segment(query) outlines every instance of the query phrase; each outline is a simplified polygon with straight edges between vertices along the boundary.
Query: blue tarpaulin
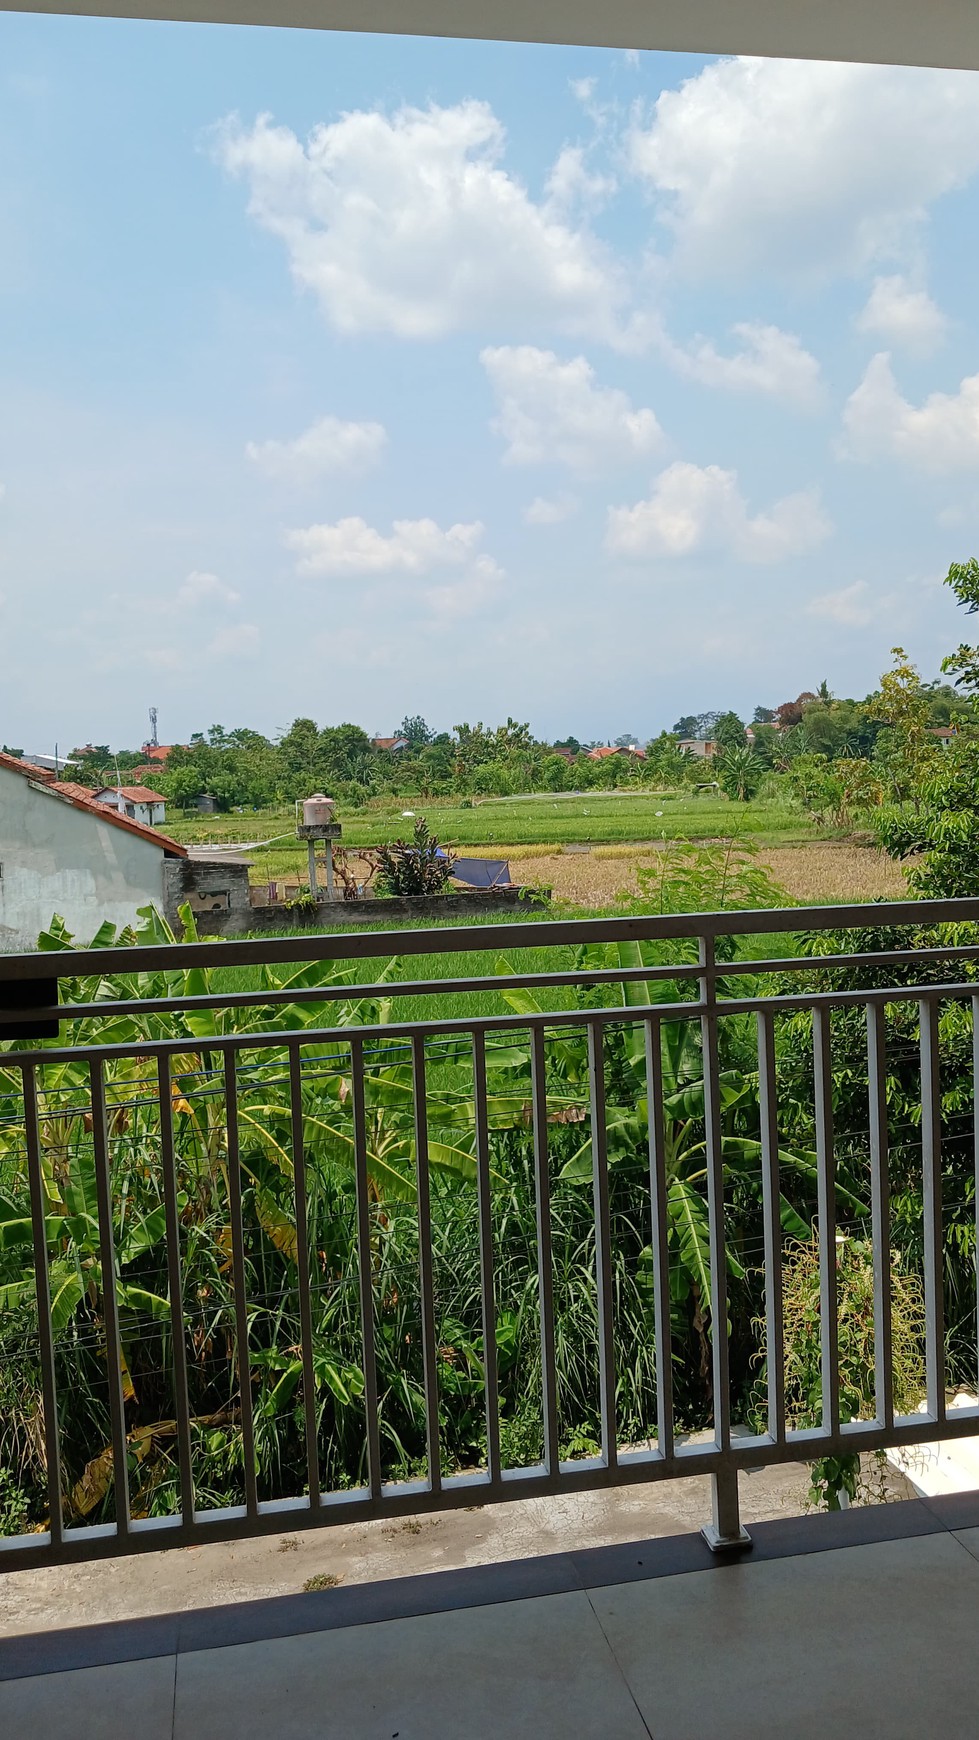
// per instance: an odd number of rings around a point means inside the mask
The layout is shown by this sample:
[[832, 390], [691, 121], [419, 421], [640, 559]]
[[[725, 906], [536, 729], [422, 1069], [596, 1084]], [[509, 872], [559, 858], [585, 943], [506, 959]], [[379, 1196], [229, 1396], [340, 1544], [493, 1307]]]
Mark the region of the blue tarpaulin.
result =
[[453, 879], [464, 883], [471, 888], [487, 888], [509, 886], [511, 882], [509, 862], [477, 858], [457, 858], [453, 864], [451, 874]]

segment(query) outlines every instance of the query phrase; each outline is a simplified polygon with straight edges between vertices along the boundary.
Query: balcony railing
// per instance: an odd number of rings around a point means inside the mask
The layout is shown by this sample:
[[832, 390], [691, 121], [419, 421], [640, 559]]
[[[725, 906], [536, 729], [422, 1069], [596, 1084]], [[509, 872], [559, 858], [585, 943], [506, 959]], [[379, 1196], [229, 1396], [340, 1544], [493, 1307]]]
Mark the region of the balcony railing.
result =
[[[0, 957], [0, 1320], [6, 1362], [23, 1366], [24, 1418], [2, 1431], [0, 1465], [28, 1443], [46, 1482], [46, 1511], [0, 1542], [4, 1569], [703, 1473], [713, 1476], [712, 1545], [739, 1545], [738, 1472], [979, 1432], [977, 1409], [947, 1406], [942, 1141], [974, 1142], [972, 1101], [952, 1131], [940, 1088], [942, 1020], [955, 1008], [971, 1034], [978, 994], [979, 900], [300, 937]], [[923, 1410], [898, 1413], [893, 1371], [888, 1056], [896, 1010], [913, 1028], [921, 1101], [914, 1160], [920, 1184]], [[819, 1417], [800, 1425], [787, 1402], [782, 1265], [801, 1216], [818, 1234]], [[504, 1170], [524, 1164], [532, 1234], [520, 1298], [532, 1298], [533, 1358], [520, 1379], [539, 1400], [539, 1438], [515, 1446], [503, 1400], [517, 1300], [506, 1295], [515, 1270], [502, 1262]], [[645, 1433], [622, 1433], [619, 1173], [626, 1140], [641, 1203], [631, 1274], [641, 1267], [651, 1381]], [[837, 1241], [852, 1232], [873, 1252], [872, 1406], [856, 1419], [841, 1372]], [[788, 1021], [811, 1043], [811, 1189], [789, 1214], [778, 1053]], [[857, 1091], [866, 1105], [856, 1188], [842, 1195], [834, 1121], [835, 1022], [861, 1023]], [[707, 1209], [699, 1260], [704, 1291], [677, 1307], [677, 1137], [696, 1132], [698, 1183]], [[560, 948], [571, 965], [434, 978], [371, 978], [370, 962]], [[574, 1442], [563, 1397], [567, 1287], [590, 1325], [578, 1335], [593, 1357], [595, 1444]], [[556, 1270], [554, 1204], [561, 1177], [591, 1175], [586, 1267], [570, 1279]], [[468, 1296], [444, 1288], [446, 1206], [464, 1200], [473, 1236]], [[861, 932], [857, 952], [750, 959], [751, 946], [799, 933]], [[731, 1274], [755, 1276], [757, 1345], [732, 1377]], [[691, 1430], [691, 1397], [677, 1398], [677, 1338], [694, 1321], [706, 1430]], [[758, 1247], [737, 1248], [728, 1204], [732, 1151], [757, 1205]], [[730, 1137], [728, 1041], [736, 1033], [758, 1132]], [[470, 1453], [449, 1455], [439, 1427], [448, 1398], [467, 1406]], [[422, 1449], [411, 1467], [398, 1460], [395, 1410], [417, 1422]], [[943, 926], [933, 947], [878, 946], [876, 933]], [[83, 1383], [105, 1431], [79, 1443], [75, 1403]], [[324, 1339], [325, 1306], [345, 1312], [346, 1352]], [[292, 1421], [299, 1455], [283, 1461], [272, 1426]], [[387, 1258], [393, 1222], [410, 1225], [398, 1269]], [[414, 1362], [418, 1380], [410, 1396], [389, 1377]], [[509, 1013], [479, 1013], [489, 992], [507, 999]], [[146, 1422], [145, 1397], [167, 1397], [168, 1409]], [[200, 1407], [224, 1369], [221, 1406]], [[743, 1403], [749, 1366], [756, 1406]], [[344, 1431], [342, 1467], [331, 1440]]]

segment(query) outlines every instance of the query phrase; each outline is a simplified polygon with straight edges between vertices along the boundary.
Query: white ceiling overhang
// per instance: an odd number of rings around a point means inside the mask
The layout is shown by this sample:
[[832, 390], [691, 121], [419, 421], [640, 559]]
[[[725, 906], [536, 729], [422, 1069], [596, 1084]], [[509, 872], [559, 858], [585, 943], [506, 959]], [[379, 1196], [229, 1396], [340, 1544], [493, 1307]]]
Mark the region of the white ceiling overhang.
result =
[[93, 0], [37, 0], [21, 5], [7, 3], [8, 11], [288, 27], [697, 52], [971, 68], [979, 68], [979, 0], [600, 0], [433, 0]]

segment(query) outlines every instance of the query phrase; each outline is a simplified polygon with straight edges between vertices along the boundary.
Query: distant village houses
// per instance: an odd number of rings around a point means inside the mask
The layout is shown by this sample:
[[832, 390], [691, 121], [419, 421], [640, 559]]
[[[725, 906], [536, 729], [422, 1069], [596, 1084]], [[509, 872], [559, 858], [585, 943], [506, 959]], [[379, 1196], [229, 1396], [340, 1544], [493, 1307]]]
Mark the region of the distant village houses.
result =
[[165, 797], [144, 784], [101, 787], [92, 794], [95, 800], [146, 826], [155, 827], [164, 823], [166, 818]]

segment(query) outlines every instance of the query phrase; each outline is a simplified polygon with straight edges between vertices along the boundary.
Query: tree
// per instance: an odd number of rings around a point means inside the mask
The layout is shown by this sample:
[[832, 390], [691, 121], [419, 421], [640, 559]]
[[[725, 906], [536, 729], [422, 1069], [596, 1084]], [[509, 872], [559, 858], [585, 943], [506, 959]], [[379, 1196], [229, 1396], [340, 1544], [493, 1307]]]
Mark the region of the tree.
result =
[[638, 740], [635, 734], [631, 733], [622, 733], [613, 740], [616, 747], [621, 748], [631, 748], [637, 744]]
[[563, 756], [555, 755], [545, 757], [542, 766], [542, 777], [546, 790], [561, 791], [566, 790], [572, 777], [569, 764]]
[[424, 747], [433, 741], [434, 734], [427, 725], [425, 720], [421, 715], [405, 716], [395, 736], [405, 739], [411, 749], [415, 750]]
[[774, 710], [762, 705], [757, 705], [753, 713], [752, 723], [756, 725], [761, 724], [771, 724], [775, 716]]
[[698, 715], [682, 715], [672, 729], [672, 734], [681, 739], [693, 738], [697, 736], [699, 721]]
[[295, 720], [279, 742], [279, 750], [285, 771], [289, 776], [295, 797], [315, 791], [318, 785], [320, 736], [319, 729], [314, 720], [304, 717]]
[[929, 726], [929, 704], [922, 690], [920, 675], [902, 647], [893, 647], [892, 652], [895, 662], [891, 670], [883, 674], [874, 710], [877, 717], [889, 727], [888, 733], [878, 740], [876, 757], [891, 779], [894, 795], [898, 801], [910, 800], [916, 802], [915, 789], [925, 765], [937, 753], [937, 745]]
[[[894, 730], [902, 733], [911, 750], [909, 758], [913, 801], [878, 811], [873, 820], [881, 844], [894, 858], [920, 857], [907, 874], [911, 892], [925, 898], [950, 898], [973, 895], [979, 885], [979, 740], [967, 725], [953, 740], [947, 752], [926, 752], [924, 744], [935, 745], [927, 730], [929, 701], [903, 651], [895, 648], [896, 668], [882, 680], [879, 702]], [[943, 661], [942, 670], [958, 672], [957, 683], [969, 697], [973, 723], [979, 711], [979, 648], [963, 644]], [[974, 558], [964, 564], [952, 563], [945, 581], [969, 615], [979, 610], [979, 565]]]
[[743, 742], [739, 745], [725, 748], [715, 764], [718, 780], [727, 797], [747, 803], [756, 793], [764, 775], [764, 770], [759, 760]]
[[744, 723], [734, 711], [726, 711], [717, 716], [711, 735], [725, 749], [743, 748], [746, 740]]
[[[975, 614], [979, 609], [979, 561], [973, 556], [965, 563], [951, 563], [945, 582], [968, 614]], [[942, 672], [956, 674], [956, 685], [964, 689], [974, 698], [979, 692], [979, 648], [962, 643], [955, 652], [942, 660]]]

